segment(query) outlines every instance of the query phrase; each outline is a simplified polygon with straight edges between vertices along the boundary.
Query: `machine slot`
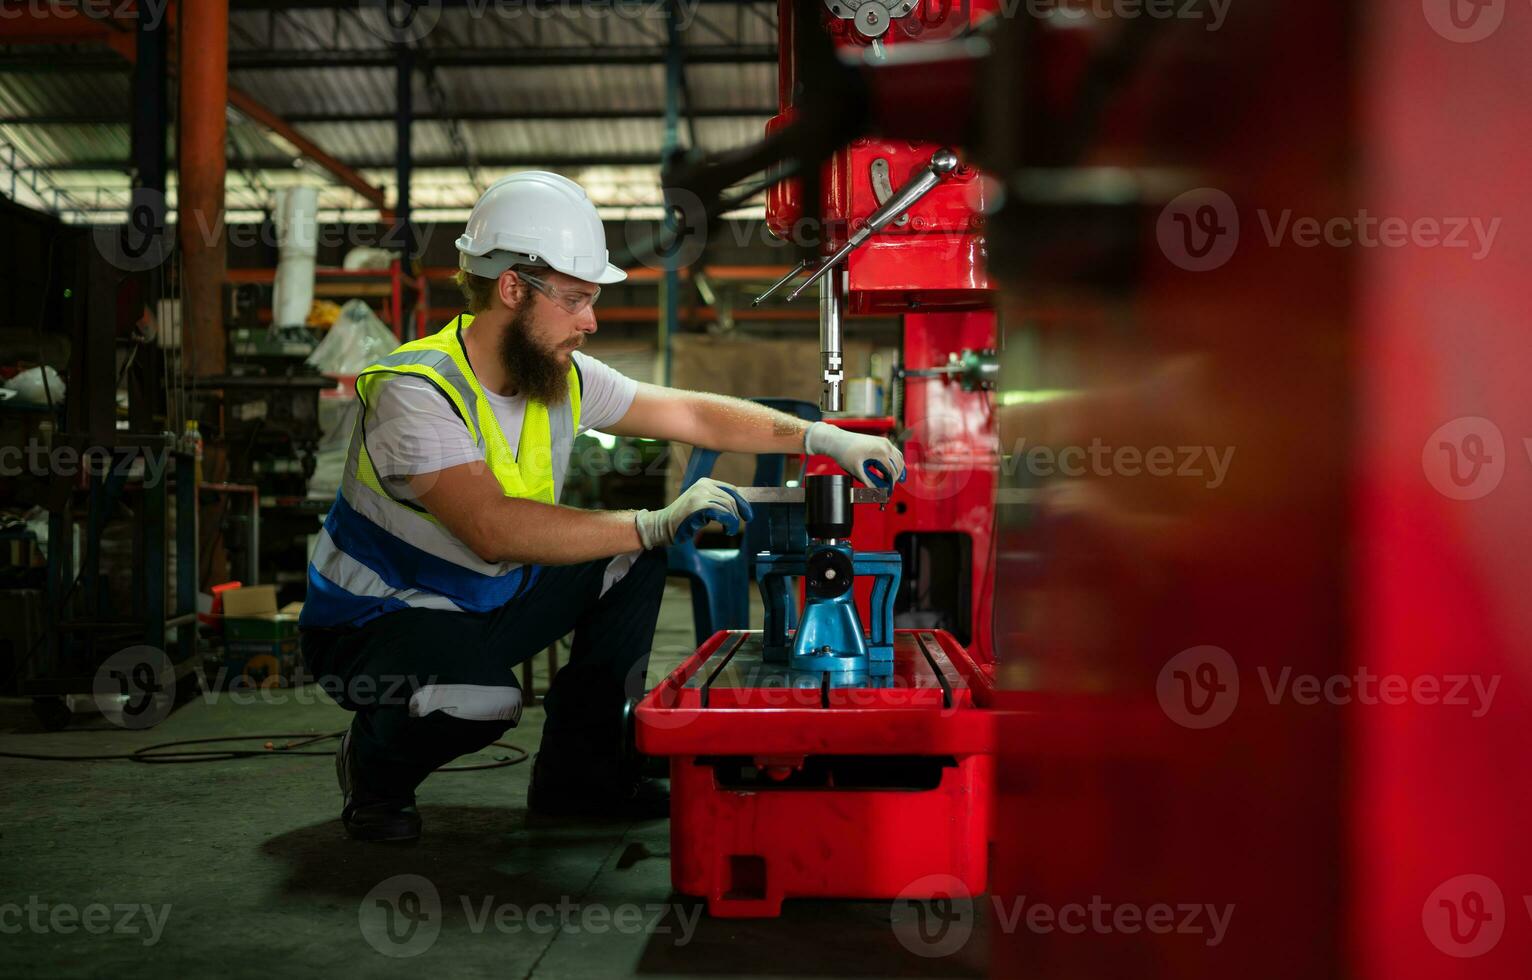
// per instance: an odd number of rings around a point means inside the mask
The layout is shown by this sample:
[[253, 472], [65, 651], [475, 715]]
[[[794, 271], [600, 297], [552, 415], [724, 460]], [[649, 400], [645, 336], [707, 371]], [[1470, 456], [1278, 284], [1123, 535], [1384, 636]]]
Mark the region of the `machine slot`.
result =
[[956, 767], [956, 759], [951, 756], [807, 756], [799, 769], [758, 768], [752, 758], [740, 756], [700, 756], [694, 761], [697, 766], [712, 766], [719, 789], [761, 791], [817, 790], [902, 791], [916, 792], [933, 790], [940, 787], [945, 771]]
[[740, 632], [733, 634], [727, 651], [710, 673], [700, 692], [701, 705], [705, 708], [709, 706], [709, 697], [711, 686], [716, 678], [725, 668], [742, 646], [747, 634]]
[[954, 697], [951, 685], [945, 671], [933, 653], [934, 635], [927, 633], [921, 633], [916, 636], [919, 648], [939, 682], [943, 693], [943, 708], [952, 708]]

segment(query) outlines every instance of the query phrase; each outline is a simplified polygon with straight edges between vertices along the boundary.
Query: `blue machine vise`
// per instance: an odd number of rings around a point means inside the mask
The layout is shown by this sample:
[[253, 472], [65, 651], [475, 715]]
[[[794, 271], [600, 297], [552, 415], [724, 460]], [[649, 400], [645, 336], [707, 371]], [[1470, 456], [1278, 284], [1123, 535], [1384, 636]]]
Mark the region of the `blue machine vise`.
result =
[[[765, 611], [763, 660], [788, 667], [794, 681], [828, 682], [832, 686], [879, 686], [893, 675], [893, 606], [903, 567], [898, 551], [856, 552], [848, 543], [852, 527], [852, 489], [848, 476], [823, 475], [806, 478], [804, 507], [756, 506], [757, 518], [772, 522], [769, 534], [774, 549], [755, 556], [755, 569]], [[867, 628], [861, 622], [853, 587], [858, 576], [874, 578]], [[805, 598], [801, 614], [797, 611], [796, 580], [803, 577]]]

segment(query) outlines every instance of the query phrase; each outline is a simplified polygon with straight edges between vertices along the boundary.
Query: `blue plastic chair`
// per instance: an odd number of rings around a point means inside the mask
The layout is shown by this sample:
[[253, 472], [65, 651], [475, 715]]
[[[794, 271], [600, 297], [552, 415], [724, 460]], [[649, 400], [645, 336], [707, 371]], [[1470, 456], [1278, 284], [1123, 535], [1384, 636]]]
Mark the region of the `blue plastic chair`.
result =
[[[741, 546], [737, 548], [698, 548], [693, 540], [679, 541], [668, 547], [668, 575], [689, 578], [696, 640], [698, 646], [719, 629], [748, 629], [750, 613], [749, 591], [753, 577], [753, 556], [768, 546], [764, 521], [746, 525]], [[758, 454], [752, 486], [782, 486], [786, 475], [786, 454]], [[759, 404], [791, 414], [808, 421], [819, 421], [822, 417], [819, 407], [813, 402], [795, 399], [762, 397], [751, 400]], [[693, 450], [683, 477], [683, 491], [700, 479], [710, 476], [720, 453], [714, 450], [697, 448]]]

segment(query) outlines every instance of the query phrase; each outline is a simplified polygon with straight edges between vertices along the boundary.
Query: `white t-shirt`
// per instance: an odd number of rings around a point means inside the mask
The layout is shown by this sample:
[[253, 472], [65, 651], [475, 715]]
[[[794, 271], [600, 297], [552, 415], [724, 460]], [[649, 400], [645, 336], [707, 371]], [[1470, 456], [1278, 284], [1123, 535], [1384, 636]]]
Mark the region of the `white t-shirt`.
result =
[[[366, 448], [376, 471], [391, 492], [403, 499], [411, 499], [406, 478], [480, 460], [485, 458], [450, 402], [430, 381], [401, 374], [388, 380], [368, 407], [366, 425]], [[580, 432], [601, 428], [619, 421], [627, 412], [637, 392], [637, 382], [593, 358], [575, 350], [573, 357], [580, 370], [581, 392]], [[514, 453], [518, 450], [526, 399], [522, 394], [508, 397], [485, 391], [497, 421]]]

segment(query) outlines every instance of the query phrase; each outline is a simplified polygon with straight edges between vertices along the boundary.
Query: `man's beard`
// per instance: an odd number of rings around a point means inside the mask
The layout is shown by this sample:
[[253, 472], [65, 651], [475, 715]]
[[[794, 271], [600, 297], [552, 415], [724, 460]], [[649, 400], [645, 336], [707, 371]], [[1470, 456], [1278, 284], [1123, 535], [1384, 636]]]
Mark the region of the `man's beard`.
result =
[[513, 315], [512, 320], [502, 335], [499, 347], [499, 354], [510, 381], [518, 393], [531, 400], [550, 405], [562, 404], [568, 394], [568, 363], [561, 363], [557, 353], [539, 348], [533, 339], [531, 321], [532, 301], [530, 296]]

